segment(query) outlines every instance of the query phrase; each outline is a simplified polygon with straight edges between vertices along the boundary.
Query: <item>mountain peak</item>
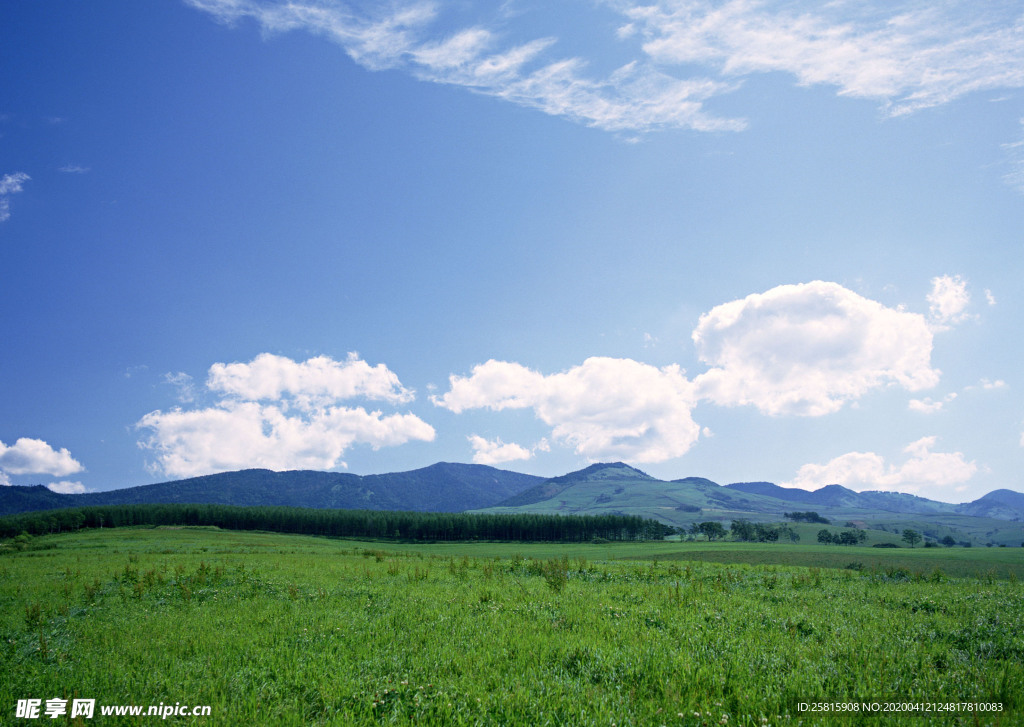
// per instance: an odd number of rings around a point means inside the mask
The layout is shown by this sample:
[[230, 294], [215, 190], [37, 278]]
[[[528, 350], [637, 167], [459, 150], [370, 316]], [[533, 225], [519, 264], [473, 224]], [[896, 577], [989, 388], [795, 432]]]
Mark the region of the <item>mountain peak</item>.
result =
[[584, 468], [553, 479], [551, 481], [572, 481], [584, 479], [601, 479], [615, 477], [626, 477], [633, 478], [654, 479], [647, 474], [623, 462], [614, 462], [610, 463], [596, 463]]

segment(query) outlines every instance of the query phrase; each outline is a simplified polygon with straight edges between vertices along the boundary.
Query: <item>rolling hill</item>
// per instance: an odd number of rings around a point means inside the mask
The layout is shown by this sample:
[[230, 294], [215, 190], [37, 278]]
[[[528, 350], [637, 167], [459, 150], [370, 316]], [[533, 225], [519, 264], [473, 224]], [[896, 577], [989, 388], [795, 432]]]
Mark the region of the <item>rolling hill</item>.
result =
[[672, 526], [688, 528], [694, 522], [713, 520], [727, 524], [737, 519], [765, 522], [782, 522], [789, 511], [814, 511], [829, 519], [838, 530], [850, 523], [895, 534], [912, 527], [937, 540], [948, 535], [959, 541], [1020, 546], [1024, 539], [1024, 494], [1005, 489], [996, 490], [972, 502], [954, 505], [902, 493], [868, 491], [859, 492], [834, 484], [812, 491], [783, 487], [767, 482], [735, 483], [723, 486], [700, 476], [663, 482], [625, 463], [600, 463], [551, 479], [474, 464], [441, 463], [406, 472], [362, 476], [338, 472], [245, 470], [96, 493], [62, 496], [43, 487], [0, 487], [0, 515], [65, 507], [143, 503], [209, 503], [235, 505], [276, 505], [317, 508], [570, 514], [620, 514], [654, 518]]
[[615, 513], [651, 517], [676, 527], [686, 527], [697, 521], [714, 520], [726, 523], [739, 518], [764, 522], [783, 521], [788, 511], [816, 511], [841, 529], [848, 523], [900, 533], [904, 527], [917, 529], [937, 540], [949, 534], [959, 541], [1020, 545], [1024, 538], [1024, 495], [1008, 490], [997, 490], [971, 503], [954, 505], [902, 493], [868, 491], [860, 493], [835, 484], [812, 491], [783, 487], [767, 482], [736, 483], [723, 486], [705, 478], [693, 477], [670, 481], [659, 480], [622, 462], [595, 465], [538, 484], [497, 505], [477, 511], [486, 512], [525, 512], [578, 514]]
[[307, 471], [276, 472], [263, 469], [242, 470], [103, 492], [72, 495], [56, 494], [42, 486], [24, 487], [0, 487], [0, 515], [38, 510], [95, 505], [158, 503], [205, 503], [247, 506], [268, 505], [319, 508], [397, 510], [455, 512], [492, 505], [541, 482], [544, 478], [473, 464], [439, 463], [407, 472], [362, 476], [346, 473]]

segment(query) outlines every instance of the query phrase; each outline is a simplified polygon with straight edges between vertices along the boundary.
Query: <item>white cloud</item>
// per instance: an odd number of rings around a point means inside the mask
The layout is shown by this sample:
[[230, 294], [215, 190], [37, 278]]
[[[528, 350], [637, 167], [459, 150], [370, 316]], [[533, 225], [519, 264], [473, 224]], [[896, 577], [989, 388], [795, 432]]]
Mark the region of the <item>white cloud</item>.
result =
[[66, 448], [56, 450], [43, 440], [28, 438], [20, 438], [10, 447], [0, 441], [0, 470], [9, 475], [36, 474], [46, 474], [59, 477], [81, 472], [85, 469], [78, 461], [74, 459]]
[[562, 373], [544, 375], [516, 363], [491, 360], [474, 368], [468, 377], [451, 375], [449, 391], [441, 397], [431, 396], [434, 403], [457, 413], [472, 408], [506, 409], [511, 408], [532, 408], [539, 419], [552, 428], [553, 437], [589, 459], [622, 459], [637, 462], [658, 462], [680, 456], [690, 449], [699, 436], [699, 428], [692, 419], [693, 388], [677, 365], [658, 368], [628, 359], [593, 357]]
[[60, 482], [52, 483], [47, 485], [47, 488], [56, 493], [63, 494], [82, 494], [88, 491], [81, 482], [62, 481]]
[[179, 402], [184, 403], [190, 403], [195, 401], [196, 395], [195, 383], [193, 377], [184, 372], [177, 372], [175, 373], [165, 373], [163, 378], [165, 382], [177, 388], [178, 392], [177, 397]]
[[192, 6], [210, 13], [223, 22], [234, 23], [243, 18], [253, 18], [267, 34], [301, 29], [326, 37], [341, 46], [354, 61], [371, 70], [402, 69], [425, 81], [458, 86], [606, 130], [632, 131], [663, 127], [677, 127], [704, 130], [738, 130], [746, 125], [740, 120], [718, 118], [704, 111], [703, 101], [736, 88], [732, 81], [716, 81], [701, 77], [680, 79], [661, 72], [648, 63], [630, 62], [604, 77], [586, 75], [587, 61], [578, 57], [547, 60], [542, 57], [558, 40], [545, 36], [521, 44], [503, 45], [499, 37], [479, 24], [443, 34], [434, 27], [440, 13], [436, 5], [416, 2], [392, 7], [387, 14], [361, 15], [348, 8], [315, 1], [279, 3], [254, 0], [187, 0]]
[[965, 311], [970, 302], [970, 296], [967, 290], [967, 283], [959, 276], [946, 276], [934, 277], [931, 282], [933, 287], [927, 296], [930, 316], [940, 331], [948, 325], [964, 321], [968, 316]]
[[987, 289], [984, 291], [986, 298], [986, 300], [989, 306], [996, 306], [997, 302], [991, 290]]
[[471, 435], [467, 437], [474, 451], [473, 462], [478, 464], [493, 465], [511, 461], [532, 459], [533, 451], [515, 443], [505, 443], [499, 438], [488, 440], [477, 435]]
[[[1002, 147], [1006, 153], [1010, 169], [1003, 177], [1004, 182], [1015, 189], [1019, 192], [1024, 193], [1024, 137], [1016, 141], [1003, 144]], [[989, 305], [995, 304], [994, 298], [986, 291], [989, 296]], [[1024, 119], [1020, 119], [1020, 123], [1024, 128]]]
[[694, 379], [699, 396], [725, 406], [752, 405], [769, 415], [793, 414], [816, 416], [831, 412], [879, 387], [896, 384], [913, 391], [935, 386], [940, 373], [931, 367], [932, 334], [922, 315], [884, 307], [835, 283], [816, 281], [804, 284], [786, 285], [717, 306], [701, 317], [692, 337], [701, 360], [714, 368]]
[[24, 182], [29, 181], [30, 177], [26, 174], [21, 172], [17, 172], [12, 174], [6, 174], [0, 178], [0, 222], [4, 222], [10, 218], [10, 208], [8, 199], [10, 195], [21, 192]]
[[375, 449], [415, 440], [432, 441], [435, 435], [433, 428], [413, 414], [389, 414], [340, 404], [346, 399], [363, 398], [403, 403], [413, 399], [413, 393], [401, 386], [397, 376], [382, 364], [372, 367], [352, 354], [342, 363], [322, 355], [300, 363], [284, 357], [262, 354], [249, 363], [213, 364], [205, 387], [222, 398], [215, 406], [201, 409], [158, 411], [145, 415], [136, 425], [151, 432], [139, 445], [157, 455], [153, 469], [170, 476], [185, 477], [241, 468], [294, 469], [330, 469], [345, 463], [341, 459], [347, 449], [356, 444], [367, 444]]
[[987, 379], [981, 379], [980, 383], [983, 389], [989, 390], [994, 389], [998, 389], [1005, 388], [1007, 385], [1005, 381], [998, 379], [994, 381]]
[[[841, 95], [881, 101], [893, 116], [941, 104], [976, 90], [1024, 87], [1024, 23], [1012, 5], [979, 7], [965, 2], [925, 5], [909, 0], [878, 5], [744, 0], [605, 0], [604, 4], [624, 19], [619, 28], [600, 36], [572, 40], [583, 56], [557, 57], [558, 39], [546, 33], [517, 44], [504, 40], [519, 30], [504, 7], [491, 19], [482, 16], [468, 23], [453, 18], [459, 12], [493, 12], [486, 8], [414, 1], [356, 6], [313, 0], [185, 0], [229, 25], [252, 18], [266, 35], [301, 30], [329, 38], [358, 64], [370, 70], [399, 69], [428, 82], [455, 85], [602, 129], [633, 132], [665, 127], [704, 130], [740, 130], [745, 121], [712, 115], [703, 102], [734, 90], [748, 76], [769, 72], [789, 73], [801, 85], [830, 85]], [[627, 59], [616, 71], [589, 73], [610, 51]], [[603, 23], [580, 23], [580, 28], [607, 28]]]
[[887, 464], [882, 456], [874, 453], [851, 452], [835, 458], [823, 465], [807, 464], [801, 467], [795, 479], [783, 486], [815, 489], [830, 484], [839, 484], [857, 491], [878, 489], [914, 492], [924, 487], [947, 487], [967, 482], [977, 471], [977, 465], [973, 461], [967, 462], [961, 452], [946, 453], [930, 451], [936, 444], [936, 437], [932, 436], [915, 441], [903, 449], [908, 458], [901, 464]]
[[66, 173], [77, 174], [84, 174], [90, 171], [90, 168], [72, 164], [67, 164], [59, 168], [59, 171]]
[[209, 371], [207, 386], [211, 391], [244, 400], [278, 400], [289, 396], [302, 408], [314, 407], [330, 401], [360, 397], [403, 404], [414, 399], [414, 392], [401, 386], [397, 376], [381, 363], [372, 367], [352, 352], [345, 361], [336, 361], [327, 356], [319, 356], [300, 363], [286, 357], [263, 353], [248, 363], [214, 364]]
[[950, 394], [939, 400], [934, 400], [929, 397], [921, 399], [911, 399], [907, 405], [910, 410], [928, 414], [941, 411], [946, 403], [953, 401], [958, 396], [955, 392]]
[[935, 4], [896, 2], [880, 4], [823, 3], [744, 0], [657, 0], [651, 3], [608, 0], [626, 16], [632, 33], [639, 32], [644, 39], [644, 50], [657, 64], [699, 64], [716, 68], [725, 77], [780, 71], [793, 75], [800, 85], [831, 85], [841, 95], [882, 101], [894, 116], [941, 104], [977, 90], [1024, 87], [1024, 23], [1018, 7], [954, 2]]

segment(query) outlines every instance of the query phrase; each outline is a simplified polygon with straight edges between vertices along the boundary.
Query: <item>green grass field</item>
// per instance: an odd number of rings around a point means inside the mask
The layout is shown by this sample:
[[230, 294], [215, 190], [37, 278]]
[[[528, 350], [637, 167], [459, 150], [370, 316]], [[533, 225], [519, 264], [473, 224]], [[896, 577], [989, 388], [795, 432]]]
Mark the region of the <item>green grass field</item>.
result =
[[[32, 538], [25, 549], [0, 555], [0, 724], [68, 724], [70, 718], [17, 719], [18, 699], [95, 698], [97, 714], [74, 724], [320, 725], [795, 725], [799, 724], [1016, 725], [1024, 721], [1024, 548], [882, 550], [862, 547], [660, 542], [593, 545], [471, 543], [414, 545], [195, 528], [127, 528]], [[103, 717], [100, 705], [162, 705], [211, 705], [209, 717]], [[930, 704], [931, 712], [807, 712], [800, 703]], [[933, 711], [950, 703], [1000, 705], [1003, 711]]]

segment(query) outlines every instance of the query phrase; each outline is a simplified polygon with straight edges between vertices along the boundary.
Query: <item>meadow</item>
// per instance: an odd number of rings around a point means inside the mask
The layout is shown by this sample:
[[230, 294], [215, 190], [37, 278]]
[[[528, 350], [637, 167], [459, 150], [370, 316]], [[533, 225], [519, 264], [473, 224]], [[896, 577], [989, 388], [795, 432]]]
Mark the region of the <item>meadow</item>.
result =
[[[346, 725], [933, 725], [1015, 725], [1024, 720], [1024, 548], [881, 550], [864, 547], [726, 543], [388, 543], [205, 528], [145, 528], [88, 530], [29, 538], [0, 555], [0, 723], [47, 724]], [[95, 717], [16, 718], [17, 701], [27, 699], [96, 699]], [[210, 705], [209, 716], [103, 717], [99, 705], [180, 705]], [[808, 711], [800, 706], [824, 704], [857, 711]]]

